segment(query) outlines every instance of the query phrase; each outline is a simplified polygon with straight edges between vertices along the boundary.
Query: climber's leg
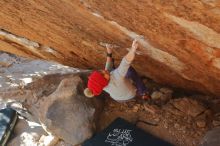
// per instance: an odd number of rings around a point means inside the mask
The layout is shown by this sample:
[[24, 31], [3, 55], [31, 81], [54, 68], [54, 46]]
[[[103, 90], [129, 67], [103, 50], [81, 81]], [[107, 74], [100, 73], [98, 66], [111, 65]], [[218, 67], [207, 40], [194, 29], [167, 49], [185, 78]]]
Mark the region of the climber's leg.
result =
[[126, 75], [126, 79], [127, 78], [131, 79], [134, 83], [137, 89], [137, 94], [143, 96], [141, 95], [145, 95], [147, 91], [147, 89], [145, 85], [142, 80], [133, 67], [129, 67], [128, 71]]

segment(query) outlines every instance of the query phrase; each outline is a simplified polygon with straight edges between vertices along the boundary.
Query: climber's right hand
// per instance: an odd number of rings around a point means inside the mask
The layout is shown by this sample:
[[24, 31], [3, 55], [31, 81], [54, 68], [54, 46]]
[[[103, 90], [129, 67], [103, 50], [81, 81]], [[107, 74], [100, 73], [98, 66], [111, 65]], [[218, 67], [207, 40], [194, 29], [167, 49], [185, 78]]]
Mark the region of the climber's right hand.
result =
[[132, 42], [132, 44], [131, 51], [135, 53], [138, 47], [138, 43], [136, 39]]

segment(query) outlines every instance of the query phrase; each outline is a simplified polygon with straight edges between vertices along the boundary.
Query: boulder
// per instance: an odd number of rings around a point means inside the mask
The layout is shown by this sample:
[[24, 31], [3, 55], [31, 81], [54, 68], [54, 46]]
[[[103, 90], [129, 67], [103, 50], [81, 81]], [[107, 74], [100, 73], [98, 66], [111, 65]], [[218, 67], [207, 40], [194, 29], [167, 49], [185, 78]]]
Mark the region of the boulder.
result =
[[67, 79], [62, 80], [57, 88], [53, 93], [48, 96], [42, 98], [36, 105], [38, 114], [39, 114], [40, 120], [43, 125], [48, 132], [52, 133], [58, 137], [64, 140], [64, 141], [73, 145], [79, 144], [92, 136], [95, 129], [95, 108], [89, 99], [84, 96], [83, 93], [82, 79], [78, 76]]

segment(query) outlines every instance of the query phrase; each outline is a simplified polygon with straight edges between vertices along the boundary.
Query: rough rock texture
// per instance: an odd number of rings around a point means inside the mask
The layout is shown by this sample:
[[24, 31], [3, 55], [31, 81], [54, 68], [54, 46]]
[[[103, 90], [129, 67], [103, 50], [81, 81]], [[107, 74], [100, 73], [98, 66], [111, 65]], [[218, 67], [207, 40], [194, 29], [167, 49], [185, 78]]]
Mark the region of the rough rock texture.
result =
[[182, 111], [184, 113], [193, 117], [196, 117], [197, 116], [206, 110], [206, 108], [200, 103], [198, 101], [187, 98], [183, 98], [179, 99], [174, 100], [174, 102], [172, 103], [174, 107], [180, 111]]
[[18, 57], [14, 55], [5, 53], [4, 52], [0, 52], [0, 76], [1, 74], [0, 83], [0, 92], [5, 92], [8, 90], [17, 89], [21, 89], [25, 87], [26, 85], [44, 77], [44, 76], [49, 75], [60, 74], [60, 76], [66, 74], [68, 74], [80, 72], [80, 70], [76, 68], [72, 68], [67, 66], [64, 66], [55, 62], [51, 62], [42, 60], [34, 60], [21, 57]]
[[[96, 123], [102, 110], [103, 102], [102, 97], [89, 99], [83, 95], [83, 89], [85, 86], [87, 79], [88, 71], [82, 70], [61, 65], [57, 63], [40, 60], [32, 60], [25, 58], [17, 57], [14, 55], [4, 53], [0, 53], [0, 60], [4, 66], [0, 67], [0, 87], [0, 108], [4, 108], [6, 105], [11, 107], [16, 110], [29, 121], [38, 124], [37, 129], [30, 129], [31, 125], [28, 126], [27, 122], [19, 123], [14, 138], [10, 142], [11, 145], [17, 145], [21, 144], [26, 145], [33, 145], [37, 144], [47, 146], [54, 145], [53, 143], [57, 142], [59, 138], [63, 139], [65, 145], [71, 144], [73, 145], [78, 144], [92, 135], [96, 128]], [[43, 130], [42, 126], [43, 124], [49, 135], [43, 136], [41, 130]], [[4, 65], [8, 62], [9, 65]]]
[[66, 79], [62, 80], [55, 92], [41, 100], [38, 106], [37, 106], [39, 114], [40, 119], [48, 131], [67, 142], [73, 145], [79, 144], [92, 136], [95, 128], [94, 118], [95, 110], [91, 103], [89, 105], [88, 99], [82, 95], [83, 91], [82, 85], [82, 81], [79, 77], [75, 77], [71, 79]]
[[152, 101], [153, 99], [155, 102], [156, 103], [160, 102], [161, 104], [162, 102], [165, 103], [171, 99], [172, 97], [172, 95], [173, 91], [171, 89], [167, 88], [161, 88], [160, 91], [156, 91], [151, 94]]
[[[192, 103], [185, 104], [179, 105], [179, 109], [188, 108], [186, 112], [178, 110], [177, 108], [173, 106], [173, 102], [174, 104], [176, 99], [174, 96], [174, 99], [170, 99], [170, 101], [165, 104], [159, 105], [153, 104], [149, 104], [145, 102], [131, 101], [124, 103], [118, 103], [108, 98], [105, 103], [104, 109], [101, 116], [102, 118], [99, 122], [100, 127], [99, 128], [103, 129], [109, 125], [116, 117], [121, 117], [135, 124], [140, 128], [155, 136], [156, 136], [169, 142], [176, 146], [199, 146], [200, 143], [206, 132], [213, 128], [212, 123], [214, 111], [209, 109], [207, 109], [202, 113], [199, 112], [202, 110], [193, 107]], [[184, 98], [178, 98], [179, 102], [187, 103], [186, 100], [191, 101], [191, 97], [186, 97]], [[194, 99], [195, 102], [202, 105], [204, 103], [200, 100]], [[188, 114], [189, 113], [200, 113], [200, 114], [195, 117]], [[211, 97], [208, 99], [202, 98], [206, 101], [215, 101]], [[216, 96], [215, 99], [219, 99]]]
[[220, 96], [220, 49], [220, 1], [218, 0], [168, 0], [164, 1], [154, 0], [126, 0], [122, 1], [118, 0], [74, 0], [76, 1], [64, 0], [43, 1], [35, 0], [23, 0], [13, 1], [1, 0], [0, 18], [0, 28], [17, 35], [28, 39], [35, 42], [34, 44], [23, 38], [17, 38], [3, 32], [0, 33], [0, 49], [21, 55], [58, 61], [64, 64], [76, 67], [91, 68], [102, 68], [105, 60], [105, 49], [100, 44], [107, 42], [120, 46], [114, 50], [114, 56], [118, 64], [123, 55], [127, 52], [125, 48], [129, 47], [132, 39], [141, 35], [145, 37], [138, 41], [141, 45], [140, 54], [136, 59], [134, 65], [139, 72], [159, 82], [166, 84], [191, 90], [195, 90]]
[[219, 146], [220, 141], [219, 136], [220, 138], [220, 127], [216, 128], [215, 128], [211, 130], [208, 132], [207, 133], [203, 139], [203, 141], [201, 145], [199, 146]]
[[13, 130], [15, 136], [11, 139], [7, 145], [10, 146], [27, 146], [34, 145], [32, 146], [39, 144], [37, 145], [41, 145], [38, 142], [41, 136], [42, 135], [47, 135], [47, 134], [40, 125], [31, 125], [31, 127], [25, 119], [19, 119], [19, 120], [16, 125], [14, 131]]

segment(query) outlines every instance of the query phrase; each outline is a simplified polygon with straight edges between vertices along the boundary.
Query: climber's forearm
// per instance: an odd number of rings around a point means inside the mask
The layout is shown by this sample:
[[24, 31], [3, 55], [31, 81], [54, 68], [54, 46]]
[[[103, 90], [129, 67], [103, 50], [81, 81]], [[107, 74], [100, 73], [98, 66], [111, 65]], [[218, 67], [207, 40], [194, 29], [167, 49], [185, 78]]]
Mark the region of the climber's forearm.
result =
[[111, 71], [112, 67], [112, 58], [111, 57], [107, 57], [105, 68], [105, 70]]
[[136, 50], [138, 46], [137, 40], [134, 40], [132, 44], [132, 46], [130, 50], [126, 56], [125, 55], [125, 59], [129, 62], [132, 62], [134, 59]]
[[107, 56], [106, 62], [112, 62], [112, 58]]
[[112, 60], [113, 62], [112, 57], [112, 49], [108, 46], [106, 46], [107, 52], [107, 57], [106, 61], [105, 70], [111, 71], [112, 69], [112, 65], [113, 67], [112, 63], [113, 65]]
[[130, 50], [125, 57], [125, 58], [128, 62], [132, 62], [134, 60], [135, 56], [135, 52], [131, 50]]

